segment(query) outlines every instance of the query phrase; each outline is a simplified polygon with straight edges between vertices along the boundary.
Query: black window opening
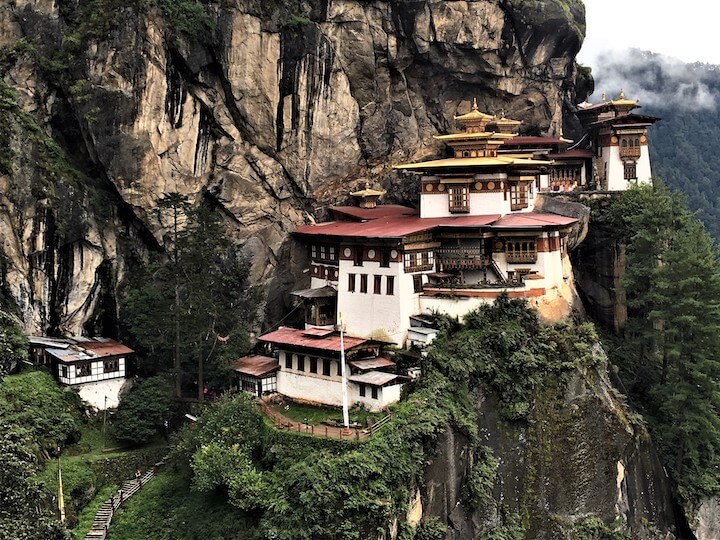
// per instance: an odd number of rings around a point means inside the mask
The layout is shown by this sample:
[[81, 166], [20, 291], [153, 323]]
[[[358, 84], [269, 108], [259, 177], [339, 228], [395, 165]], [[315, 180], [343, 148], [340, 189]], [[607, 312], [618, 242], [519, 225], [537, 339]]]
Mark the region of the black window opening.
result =
[[305, 357], [302, 355], [298, 355], [298, 367], [297, 369], [304, 372], [305, 370]]
[[386, 294], [389, 295], [394, 295], [394, 276], [387, 276], [386, 279]]
[[374, 294], [378, 294], [377, 295], [381, 294], [381, 290], [382, 276], [376, 275], [374, 277]]
[[368, 283], [368, 278], [367, 274], [361, 274], [360, 277], [360, 292], [363, 293], [367, 293]]
[[378, 388], [373, 386], [372, 388], [371, 386], [371, 395], [372, 399], [378, 399]]
[[357, 266], [363, 266], [363, 248], [361, 247], [356, 247], [355, 246], [353, 256], [354, 254], [354, 265]]
[[292, 369], [293, 365], [292, 358], [292, 354], [290, 353], [285, 353], [285, 368], [288, 369]]
[[419, 293], [423, 292], [423, 280], [422, 275], [414, 275], [413, 278], [413, 283], [414, 291], [415, 293]]
[[348, 275], [348, 291], [351, 292], [355, 292], [356, 284], [356, 274], [352, 273]]
[[389, 250], [385, 249], [381, 249], [380, 252], [380, 266], [383, 267], [389, 267], [390, 265], [390, 254]]
[[310, 372], [313, 373], [317, 373], [317, 358], [313, 357], [311, 357], [310, 360]]
[[328, 359], [323, 359], [323, 375], [326, 376], [330, 376], [331, 374], [331, 361]]
[[366, 395], [366, 389], [365, 385], [361, 383], [360, 385], [359, 383], [359, 394], [361, 397], [365, 397]]

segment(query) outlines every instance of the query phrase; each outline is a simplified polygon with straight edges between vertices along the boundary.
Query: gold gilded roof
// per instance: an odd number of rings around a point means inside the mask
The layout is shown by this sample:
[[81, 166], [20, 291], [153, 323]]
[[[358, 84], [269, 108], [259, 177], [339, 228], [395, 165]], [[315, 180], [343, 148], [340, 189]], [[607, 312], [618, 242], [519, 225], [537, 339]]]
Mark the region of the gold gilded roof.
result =
[[433, 138], [437, 140], [447, 141], [460, 140], [508, 139], [515, 137], [516, 134], [493, 132], [478, 132], [472, 133], [463, 132], [459, 133], [456, 133], [444, 135], [434, 135]]
[[437, 160], [423, 162], [403, 164], [393, 167], [397, 169], [409, 170], [418, 169], [454, 168], [465, 167], [488, 167], [525, 165], [536, 166], [549, 165], [554, 162], [550, 160], [540, 160], [504, 156], [500, 157], [486, 157], [464, 158], [448, 158]]
[[454, 116], [454, 120], [463, 123], [470, 121], [487, 121], [494, 118], [494, 116], [479, 111], [477, 104], [477, 100], [473, 98], [473, 103], [472, 108], [470, 112], [463, 115], [458, 116]]

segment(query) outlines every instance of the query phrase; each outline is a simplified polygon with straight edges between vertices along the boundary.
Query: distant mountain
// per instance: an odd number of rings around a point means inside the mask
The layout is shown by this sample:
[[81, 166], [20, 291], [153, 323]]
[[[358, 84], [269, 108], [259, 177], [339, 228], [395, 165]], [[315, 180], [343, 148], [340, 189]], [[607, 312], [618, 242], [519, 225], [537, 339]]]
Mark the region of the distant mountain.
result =
[[628, 50], [625, 54], [613, 53], [598, 57], [593, 66], [596, 92], [590, 101], [597, 102], [601, 93], [606, 91], [608, 100], [613, 98], [622, 88], [629, 99], [639, 99], [643, 113], [659, 116], [663, 119], [653, 127], [650, 133], [650, 149], [654, 175], [664, 180], [668, 185], [685, 193], [692, 209], [697, 210], [707, 229], [716, 239], [720, 239], [720, 107], [720, 66], [698, 63], [688, 64], [662, 55], [636, 50]]

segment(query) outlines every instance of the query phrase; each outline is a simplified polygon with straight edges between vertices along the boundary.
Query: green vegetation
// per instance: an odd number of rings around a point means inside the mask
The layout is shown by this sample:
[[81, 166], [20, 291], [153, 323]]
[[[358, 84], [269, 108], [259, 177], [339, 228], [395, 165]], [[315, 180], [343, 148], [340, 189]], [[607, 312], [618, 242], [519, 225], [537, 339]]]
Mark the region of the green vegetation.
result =
[[[483, 307], [468, 317], [465, 325], [443, 317], [444, 329], [423, 365], [423, 375], [406, 399], [394, 406], [392, 419], [379, 434], [361, 442], [341, 442], [274, 430], [261, 416], [248, 395], [226, 395], [203, 413], [195, 426], [182, 432], [176, 448], [174, 462], [184, 470], [191, 469], [193, 489], [209, 493], [224, 492], [231, 504], [255, 517], [260, 537], [278, 539], [359, 539], [373, 537], [394, 518], [404, 519], [410, 487], [422, 483], [426, 460], [436, 446], [439, 436], [451, 426], [469, 438], [472, 457], [463, 485], [466, 501], [472, 509], [493, 503], [491, 492], [495, 485], [498, 463], [491, 450], [480, 443], [470, 392], [480, 384], [502, 398], [502, 407], [509, 418], [523, 418], [532, 403], [532, 397], [547, 379], [561, 381], [579, 366], [592, 366], [599, 361], [589, 350], [597, 338], [589, 325], [541, 327], [534, 312], [525, 303], [501, 297], [495, 305]], [[501, 520], [486, 532], [488, 538], [513, 539], [521, 537], [524, 526], [517, 515], [501, 511]], [[422, 523], [415, 531], [403, 524], [402, 538], [442, 538], [444, 527], [432, 518]]]
[[146, 485], [117, 512], [110, 530], [109, 540], [137, 540], [143, 538], [151, 538], [155, 540], [261, 540], [255, 532], [253, 520], [244, 513], [230, 505], [222, 492], [199, 493], [190, 489], [190, 480], [185, 471], [175, 472], [165, 469]]
[[627, 295], [628, 321], [622, 337], [611, 347], [612, 361], [620, 367], [620, 374], [634, 402], [642, 411], [668, 471], [683, 499], [692, 501], [701, 496], [720, 493], [720, 457], [716, 451], [720, 444], [720, 359], [716, 353], [720, 348], [720, 262], [717, 249], [710, 237], [687, 209], [682, 198], [659, 185], [654, 190], [646, 187], [633, 189], [614, 199], [599, 219], [608, 223], [626, 245], [626, 273], [623, 279], [623, 287]]
[[174, 414], [175, 404], [170, 386], [162, 377], [152, 377], [142, 381], [135, 386], [130, 393], [123, 398], [119, 405], [113, 425], [113, 436], [122, 443], [133, 445], [150, 443], [161, 432], [166, 435], [165, 427]]
[[[311, 406], [287, 400], [280, 405], [276, 407], [279, 412], [292, 420], [310, 425], [319, 425], [328, 420], [332, 420], [337, 422], [342, 423], [342, 409], [329, 407]], [[361, 426], [367, 426], [371, 425], [387, 415], [383, 412], [371, 412], [366, 409], [360, 408], [354, 408], [349, 411], [350, 423], [356, 423]]]
[[5, 374], [8, 373], [27, 359], [28, 353], [28, 341], [23, 331], [19, 320], [14, 316], [0, 309], [0, 382]]

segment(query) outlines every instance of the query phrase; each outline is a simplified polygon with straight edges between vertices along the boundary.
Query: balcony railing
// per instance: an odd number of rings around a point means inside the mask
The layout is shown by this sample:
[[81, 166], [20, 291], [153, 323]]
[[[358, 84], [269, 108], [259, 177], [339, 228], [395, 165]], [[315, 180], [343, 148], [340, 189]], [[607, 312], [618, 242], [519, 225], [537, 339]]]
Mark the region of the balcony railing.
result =
[[639, 158], [641, 155], [641, 147], [637, 146], [631, 147], [620, 147], [620, 158]]
[[533, 263], [537, 262], [537, 251], [513, 251], [506, 253], [506, 259], [508, 263]]
[[487, 267], [490, 264], [491, 258], [485, 254], [483, 248], [479, 247], [450, 247], [436, 249], [436, 256], [444, 269], [479, 269]]

